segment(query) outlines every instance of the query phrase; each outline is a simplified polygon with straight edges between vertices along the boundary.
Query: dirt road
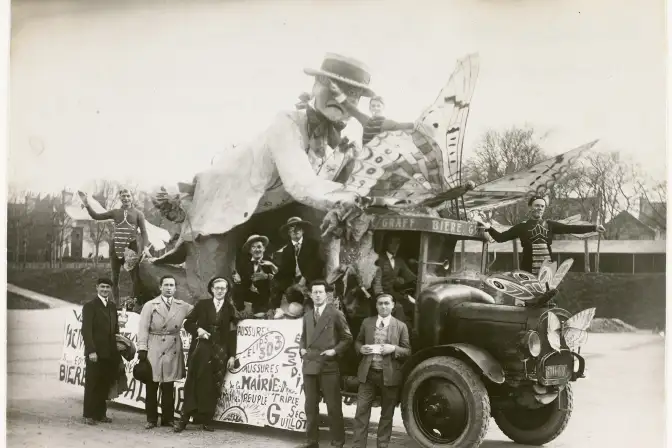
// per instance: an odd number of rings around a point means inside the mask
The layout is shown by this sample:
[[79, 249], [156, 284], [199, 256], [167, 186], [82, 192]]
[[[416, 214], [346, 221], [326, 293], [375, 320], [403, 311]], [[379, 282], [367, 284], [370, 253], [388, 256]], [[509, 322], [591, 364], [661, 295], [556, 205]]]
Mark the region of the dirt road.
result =
[[[167, 427], [146, 432], [143, 428], [144, 416], [140, 411], [114, 405], [110, 413], [114, 423], [90, 427], [80, 424], [83, 390], [58, 382], [57, 360], [60, 356], [64, 309], [8, 311], [8, 377], [7, 442], [9, 447], [83, 447], [130, 446], [147, 448], [186, 447], [200, 447], [214, 445], [258, 447], [262, 446], [285, 447], [294, 446], [302, 441], [302, 434], [231, 424], [217, 424], [218, 432], [206, 434], [194, 429], [175, 436]], [[660, 336], [648, 334], [592, 334], [585, 348], [590, 377], [575, 385], [575, 410], [568, 428], [557, 440], [547, 445], [553, 448], [631, 447], [640, 446], [650, 448], [662, 447], [664, 430], [664, 340]], [[512, 444], [497, 428], [493, 420], [483, 448], [510, 448], [521, 445]], [[406, 436], [398, 411], [395, 416], [395, 431], [391, 447], [412, 447], [416, 445]], [[355, 406], [344, 406], [347, 427], [351, 426]], [[375, 446], [375, 437], [370, 437], [370, 446]], [[327, 446], [328, 437], [325, 432], [323, 445]], [[375, 412], [371, 419], [377, 421], [379, 413]]]

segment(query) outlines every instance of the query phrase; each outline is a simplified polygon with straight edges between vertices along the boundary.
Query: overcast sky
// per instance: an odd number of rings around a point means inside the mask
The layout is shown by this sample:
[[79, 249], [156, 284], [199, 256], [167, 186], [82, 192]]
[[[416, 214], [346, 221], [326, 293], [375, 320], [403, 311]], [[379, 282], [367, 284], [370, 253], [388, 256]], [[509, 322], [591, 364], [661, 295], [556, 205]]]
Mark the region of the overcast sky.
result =
[[475, 51], [480, 54], [481, 67], [467, 127], [465, 150], [470, 150], [486, 129], [528, 124], [549, 135], [543, 146], [553, 155], [599, 137], [601, 150], [616, 150], [640, 163], [653, 177], [665, 178], [665, 15], [664, 0], [563, 0], [365, 1], [342, 1], [186, 2], [166, 1], [160, 6], [124, 6], [126, 2], [40, 2], [20, 0], [14, 4], [11, 52], [9, 180], [37, 190], [80, 187], [89, 179], [99, 177], [136, 180], [144, 187], [191, 180], [195, 173], [207, 167], [214, 154], [231, 144], [252, 138], [279, 110], [292, 108], [300, 93], [311, 88], [312, 79], [302, 73], [305, 66], [318, 67], [325, 52], [336, 52], [361, 59], [371, 67], [373, 87], [387, 99], [387, 117], [411, 122], [432, 102], [449, 77], [458, 58]]

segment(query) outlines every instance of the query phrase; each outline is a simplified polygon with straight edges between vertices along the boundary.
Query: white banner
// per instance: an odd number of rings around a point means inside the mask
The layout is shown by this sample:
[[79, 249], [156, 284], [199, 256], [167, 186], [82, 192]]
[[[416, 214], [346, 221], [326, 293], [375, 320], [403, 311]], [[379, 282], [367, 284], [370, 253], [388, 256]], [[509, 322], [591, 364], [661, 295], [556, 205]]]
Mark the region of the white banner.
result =
[[[297, 431], [305, 431], [304, 397], [302, 393], [303, 383], [299, 353], [299, 341], [302, 329], [302, 319], [290, 320], [246, 320], [239, 323], [237, 330], [237, 352], [234, 368], [227, 373], [215, 414], [214, 420], [240, 423], [257, 426], [267, 426]], [[81, 333], [81, 308], [69, 315], [65, 322], [63, 352], [59, 365], [59, 381], [79, 387], [84, 387], [85, 372], [84, 345]], [[130, 362], [125, 362], [129, 390], [113, 401], [144, 410], [145, 394], [145, 385], [133, 378], [133, 368], [137, 362], [137, 357]], [[139, 314], [128, 312], [128, 323], [121, 329], [121, 333], [136, 344]], [[181, 411], [184, 398], [183, 380], [175, 383], [175, 401], [176, 417]], [[182, 329], [181, 335], [184, 346], [185, 363], [192, 336]]]

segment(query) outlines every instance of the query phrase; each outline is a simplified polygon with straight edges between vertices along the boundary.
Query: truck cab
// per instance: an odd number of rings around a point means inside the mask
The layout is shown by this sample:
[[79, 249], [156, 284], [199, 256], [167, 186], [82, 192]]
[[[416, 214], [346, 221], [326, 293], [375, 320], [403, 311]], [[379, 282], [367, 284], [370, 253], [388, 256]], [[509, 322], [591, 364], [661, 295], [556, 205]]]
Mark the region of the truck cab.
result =
[[[404, 382], [400, 399], [402, 415], [408, 434], [422, 447], [476, 447], [481, 444], [492, 415], [502, 431], [514, 441], [531, 445], [541, 445], [557, 437], [567, 424], [572, 408], [571, 382], [583, 377], [585, 361], [563, 331], [568, 321], [577, 317], [554, 305], [555, 290], [541, 287], [533, 275], [522, 271], [492, 274], [488, 272], [490, 262], [487, 239], [476, 223], [428, 216], [378, 215], [373, 220], [374, 240], [378, 245], [390, 231], [401, 236], [404, 256], [417, 272], [417, 282], [405, 291], [407, 298], [413, 302], [413, 318], [410, 323], [412, 355], [404, 363]], [[357, 390], [357, 365], [362, 357], [353, 350], [342, 359], [343, 394], [355, 398]], [[467, 240], [480, 241], [482, 249], [478, 259], [461, 259], [459, 271], [454, 261], [461, 242]], [[595, 313], [593, 309], [580, 319], [579, 332], [584, 331]], [[354, 338], [358, 334], [362, 319], [349, 320]]]

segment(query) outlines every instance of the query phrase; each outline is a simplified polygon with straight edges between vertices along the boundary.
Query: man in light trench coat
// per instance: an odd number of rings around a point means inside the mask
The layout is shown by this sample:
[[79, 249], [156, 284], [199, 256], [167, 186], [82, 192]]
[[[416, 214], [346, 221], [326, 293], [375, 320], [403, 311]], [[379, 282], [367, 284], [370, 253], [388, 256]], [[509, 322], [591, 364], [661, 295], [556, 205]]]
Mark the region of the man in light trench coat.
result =
[[161, 295], [147, 302], [142, 308], [138, 332], [138, 341], [137, 345], [139, 359], [148, 359], [152, 368], [153, 381], [147, 384], [145, 408], [147, 417], [146, 429], [151, 429], [157, 426], [158, 420], [158, 403], [157, 394], [160, 384], [161, 392], [161, 407], [162, 415], [161, 426], [173, 426], [175, 413], [174, 404], [174, 382], [184, 378], [186, 374], [182, 341], [180, 335], [180, 330], [186, 317], [192, 310], [194, 306], [174, 297], [176, 286], [176, 281], [174, 277], [167, 275], [160, 279]]

